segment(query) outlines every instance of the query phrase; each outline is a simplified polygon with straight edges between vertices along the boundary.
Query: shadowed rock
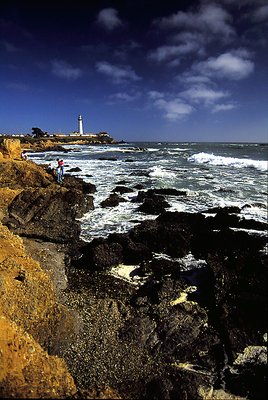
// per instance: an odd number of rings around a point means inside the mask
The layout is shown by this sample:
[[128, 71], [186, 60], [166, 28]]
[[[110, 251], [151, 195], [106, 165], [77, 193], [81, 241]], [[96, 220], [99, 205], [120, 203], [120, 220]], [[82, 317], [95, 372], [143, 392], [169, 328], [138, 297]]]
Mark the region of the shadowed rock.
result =
[[16, 196], [8, 208], [9, 216], [4, 222], [10, 229], [17, 234], [30, 237], [41, 238], [49, 241], [62, 242], [70, 242], [79, 237], [80, 225], [76, 219], [79, 218], [86, 212], [93, 209], [93, 202], [92, 197], [86, 196], [81, 192], [75, 189], [66, 189], [59, 187], [55, 187], [48, 190], [43, 188], [35, 189], [26, 189]]

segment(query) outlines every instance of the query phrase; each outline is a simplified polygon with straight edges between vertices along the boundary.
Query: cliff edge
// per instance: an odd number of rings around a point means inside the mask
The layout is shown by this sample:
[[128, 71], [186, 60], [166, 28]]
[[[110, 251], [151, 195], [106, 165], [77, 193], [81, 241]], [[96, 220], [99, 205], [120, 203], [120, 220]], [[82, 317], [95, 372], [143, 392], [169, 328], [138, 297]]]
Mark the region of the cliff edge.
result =
[[[58, 344], [66, 342], [67, 338], [74, 329], [73, 315], [62, 305], [58, 302], [55, 290], [50, 275], [41, 268], [40, 263], [33, 259], [26, 250], [22, 238], [11, 232], [2, 222], [12, 225], [9, 221], [11, 212], [13, 208], [12, 220], [14, 225], [20, 226], [31, 227], [28, 237], [34, 236], [34, 227], [40, 217], [40, 206], [45, 212], [46, 200], [56, 195], [65, 197], [69, 190], [68, 188], [59, 188], [54, 182], [54, 178], [42, 168], [28, 161], [20, 160], [21, 149], [19, 140], [5, 140], [1, 143], [0, 154], [0, 290], [1, 294], [0, 307], [0, 396], [6, 398], [65, 398], [77, 395], [77, 389], [73, 378], [67, 369], [65, 362], [55, 355], [49, 355]], [[21, 217], [14, 205], [25, 193], [29, 196], [42, 192], [42, 196], [35, 199], [35, 203], [19, 202]], [[73, 204], [72, 212], [61, 217], [68, 220], [81, 212], [80, 206]], [[47, 229], [43, 228], [41, 236], [51, 238], [49, 234], [52, 225], [47, 224]], [[92, 200], [82, 202], [82, 209], [88, 209], [92, 204]], [[76, 189], [76, 200], [82, 198], [82, 194]], [[71, 238], [78, 233], [78, 225], [76, 225], [75, 234]], [[21, 227], [20, 233], [27, 235]], [[49, 221], [44, 220], [44, 225]], [[67, 237], [61, 241], [67, 241]]]

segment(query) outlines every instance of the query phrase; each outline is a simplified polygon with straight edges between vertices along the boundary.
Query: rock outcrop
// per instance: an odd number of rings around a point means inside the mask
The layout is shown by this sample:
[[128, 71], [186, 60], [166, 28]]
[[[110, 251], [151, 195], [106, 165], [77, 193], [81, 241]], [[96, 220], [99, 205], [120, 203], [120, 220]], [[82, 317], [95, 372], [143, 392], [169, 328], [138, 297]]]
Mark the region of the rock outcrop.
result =
[[[263, 400], [266, 396], [267, 334], [266, 270], [267, 258], [265, 252], [267, 224], [241, 218], [239, 209], [235, 207], [207, 210], [205, 215], [163, 211], [169, 206], [162, 196], [180, 196], [186, 193], [165, 189], [141, 192], [135, 201], [143, 202], [144, 212], [156, 214], [163, 212], [154, 220], [144, 221], [125, 234], [111, 234], [106, 238], [96, 238], [88, 244], [77, 241], [80, 231], [76, 219], [94, 206], [90, 193], [94, 193], [95, 187], [67, 175], [62, 186], [56, 184], [54, 176], [29, 161], [13, 160], [3, 156], [0, 165], [0, 218], [7, 226], [0, 225], [0, 344], [1, 348], [0, 369], [0, 393], [2, 397], [93, 398], [120, 398], [147, 399], [196, 399]], [[56, 257], [47, 254], [53, 251], [71, 250], [75, 257], [68, 266], [68, 286], [64, 293], [66, 303], [72, 311], [58, 302], [57, 293], [52, 283], [57, 274], [50, 270]], [[116, 278], [115, 270], [122, 267], [131, 267], [138, 286]], [[123, 186], [117, 186], [104, 206], [115, 206], [120, 199], [119, 194], [130, 192]], [[77, 332], [76, 311], [83, 321]], [[52, 273], [50, 277], [44, 269], [44, 264]], [[72, 373], [78, 386], [78, 390], [68, 370]], [[64, 357], [64, 363], [58, 356]]]
[[22, 150], [20, 144], [20, 140], [18, 139], [9, 139], [3, 138], [0, 142], [0, 154], [4, 159], [11, 158], [11, 159], [15, 158], [20, 159]]
[[[81, 248], [82, 256], [73, 264], [78, 268], [89, 270], [91, 274], [103, 274], [119, 264], [128, 265], [136, 265], [136, 270], [132, 273], [145, 281], [136, 291], [121, 301], [132, 306], [131, 311], [123, 326], [118, 332], [122, 347], [126, 344], [140, 349], [140, 353], [149, 354], [154, 358], [156, 375], [151, 371], [144, 376], [144, 383], [136, 382], [139, 398], [162, 398], [201, 399], [216, 398], [224, 394], [225, 398], [239, 397], [253, 399], [263, 399], [266, 388], [266, 375], [267, 353], [265, 349], [267, 338], [266, 266], [267, 260], [264, 250], [267, 240], [265, 233], [268, 225], [239, 218], [239, 209], [226, 209], [212, 210], [216, 215], [209, 217], [199, 214], [172, 212], [164, 212], [153, 221], [144, 221], [125, 234], [110, 234], [107, 239], [95, 239]], [[191, 270], [185, 270], [183, 259], [192, 255]], [[222, 385], [226, 391], [222, 394], [220, 390]], [[122, 384], [121, 391], [126, 390]], [[259, 233], [252, 231], [258, 229]]]
[[[68, 346], [77, 328], [73, 313], [59, 302], [50, 275], [41, 268], [40, 263], [32, 258], [26, 250], [23, 240], [15, 232], [28, 237], [32, 236], [56, 242], [73, 243], [79, 237], [79, 225], [76, 219], [93, 207], [92, 197], [84, 194], [91, 191], [78, 180], [76, 189], [72, 178], [65, 188], [55, 184], [54, 177], [32, 162], [20, 160], [20, 142], [15, 140], [11, 141], [4, 139], [1, 144], [0, 153], [2, 157], [0, 164], [0, 336], [0, 394], [2, 398], [55, 398], [84, 397], [78, 391], [73, 378], [67, 369], [65, 362], [54, 354], [58, 353], [59, 349]], [[14, 233], [2, 224], [5, 219]]]

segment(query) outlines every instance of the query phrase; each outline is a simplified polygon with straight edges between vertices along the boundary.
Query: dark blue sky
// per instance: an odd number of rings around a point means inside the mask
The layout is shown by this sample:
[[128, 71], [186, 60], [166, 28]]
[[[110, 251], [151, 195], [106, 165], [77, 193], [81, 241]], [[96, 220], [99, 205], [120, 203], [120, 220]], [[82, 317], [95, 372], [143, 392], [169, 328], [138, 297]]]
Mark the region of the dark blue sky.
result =
[[77, 116], [82, 113], [85, 132], [108, 131], [116, 140], [137, 141], [257, 141], [268, 142], [268, 0], [213, 0], [181, 1], [167, 0], [159, 2], [149, 0], [93, 1], [23, 1], [1, 0], [0, 8], [0, 133], [30, 133], [32, 127], [38, 127], [50, 133], [60, 132], [67, 133], [77, 130]]

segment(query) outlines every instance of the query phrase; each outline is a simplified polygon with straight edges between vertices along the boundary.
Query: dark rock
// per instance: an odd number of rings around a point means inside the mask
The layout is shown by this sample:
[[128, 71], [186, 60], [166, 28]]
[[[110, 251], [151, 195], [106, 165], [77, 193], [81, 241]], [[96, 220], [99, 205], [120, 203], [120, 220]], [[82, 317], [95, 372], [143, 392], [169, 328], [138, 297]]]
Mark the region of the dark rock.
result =
[[117, 161], [117, 158], [113, 157], [100, 157], [97, 159], [101, 160], [106, 161]]
[[[83, 249], [83, 255], [80, 260], [85, 268], [109, 270], [111, 266], [121, 263], [140, 264], [134, 273], [146, 279], [145, 283], [129, 293], [124, 302], [130, 306], [118, 333], [123, 348], [134, 348], [141, 354], [149, 352], [157, 369], [151, 374], [144, 374], [144, 380], [135, 381], [139, 387], [140, 398], [200, 398], [200, 387], [208, 388], [219, 387], [223, 379], [227, 389], [238, 396], [265, 399], [266, 381], [265, 365], [257, 354], [252, 362], [237, 363], [237, 355], [247, 348], [264, 346], [264, 335], [267, 330], [267, 257], [262, 250], [268, 240], [263, 236], [230, 228], [240, 228], [264, 230], [267, 225], [240, 218], [238, 208], [217, 209], [214, 216], [206, 217], [200, 213], [195, 214], [174, 212], [164, 212], [154, 220], [144, 221], [125, 234], [112, 234], [106, 239], [95, 239]], [[190, 253], [196, 258], [204, 260], [204, 267], [182, 272], [180, 262], [162, 258], [154, 258], [154, 253], [166, 253], [171, 257], [181, 258]], [[196, 292], [191, 290], [193, 285], [197, 288]], [[150, 196], [160, 196], [152, 192]]]
[[103, 239], [99, 238], [97, 239], [93, 239], [90, 243], [85, 245], [81, 250], [82, 256], [73, 263], [76, 267], [89, 269], [93, 271], [98, 271], [109, 270], [114, 266], [119, 264], [123, 262], [123, 247], [118, 243], [110, 243]]
[[235, 193], [235, 190], [228, 188], [221, 188], [216, 191], [219, 193]]
[[239, 214], [241, 210], [240, 209], [239, 207], [235, 206], [229, 206], [224, 207], [218, 207], [210, 208], [205, 211], [202, 212], [205, 213], [211, 213], [216, 214], [216, 213], [220, 214], [224, 214], [225, 215], [230, 213]]
[[121, 337], [130, 342], [132, 342], [141, 347], [145, 347], [149, 344], [155, 343], [158, 339], [155, 332], [156, 326], [156, 322], [151, 320], [148, 316], [143, 317], [135, 317], [128, 321], [125, 325], [124, 329], [121, 333]]
[[135, 171], [130, 174], [132, 176], [141, 176], [150, 177], [150, 173], [147, 171]]
[[[155, 198], [157, 194], [158, 195], [162, 195], [162, 196], [166, 195], [171, 196], [169, 195], [176, 196], [181, 196], [181, 195], [185, 196], [188, 194], [184, 191], [180, 191], [176, 189], [170, 189], [166, 188], [168, 189], [150, 189], [146, 191], [139, 191], [138, 194], [135, 199], [131, 200], [134, 202], [142, 202], [147, 198]], [[139, 189], [138, 185], [134, 187], [138, 189]]]
[[86, 212], [93, 209], [93, 202], [92, 197], [88, 196], [85, 197], [83, 193], [75, 189], [67, 189], [59, 187], [45, 189], [41, 188], [35, 189], [26, 189], [14, 198], [8, 209], [9, 216], [4, 221], [13, 232], [25, 236], [39, 238], [50, 241], [61, 242], [71, 242], [78, 239], [80, 230], [80, 225], [76, 220]]
[[133, 192], [133, 189], [123, 186], [117, 185], [119, 186], [117, 186], [111, 191], [114, 192], [119, 192], [121, 194], [125, 193], [129, 193]]
[[170, 400], [168, 399], [176, 398], [177, 392], [174, 391], [174, 387], [170, 379], [164, 379], [161, 377], [152, 379], [146, 386], [145, 392], [144, 394], [146, 399], [157, 400], [157, 399]]
[[88, 182], [84, 182], [82, 178], [71, 176], [72, 175], [65, 174], [64, 177], [64, 187], [72, 189], [76, 189], [81, 191], [84, 194], [91, 194], [96, 192], [96, 187], [95, 185]]
[[145, 275], [150, 273], [151, 274], [157, 279], [158, 279], [164, 276], [169, 275], [173, 278], [175, 279], [180, 277], [180, 272], [181, 266], [179, 262], [166, 259], [155, 259], [155, 258], [147, 263], [144, 259], [136, 273], [141, 276], [145, 276]]
[[128, 235], [124, 234], [118, 234], [114, 233], [116, 234], [110, 234], [108, 238], [108, 241], [112, 243], [119, 243], [123, 248], [124, 263], [127, 264], [137, 264], [141, 262], [142, 260], [146, 260], [152, 257], [152, 253], [150, 249], [143, 243], [135, 241], [135, 243]]
[[118, 181], [117, 184], [118, 185], [126, 185], [128, 182], [129, 184], [129, 182], [125, 180], [120, 180], [122, 181]]
[[100, 203], [101, 207], [105, 208], [108, 207], [113, 207], [118, 206], [120, 202], [127, 202], [127, 200], [121, 197], [117, 194], [116, 193], [112, 193], [108, 198], [104, 200]]
[[170, 206], [163, 196], [157, 195], [155, 195], [149, 198], [145, 198], [142, 205], [139, 206], [137, 210], [147, 214], [157, 215], [165, 211], [165, 208], [171, 207]]
[[136, 184], [134, 187], [135, 189], [140, 190], [144, 188], [144, 185], [140, 184]]
[[179, 190], [172, 188], [162, 188], [160, 189], [151, 189], [147, 192], [152, 191], [152, 193], [164, 195], [173, 196], [186, 196], [188, 192]]
[[[133, 228], [130, 234], [133, 240], [143, 243], [155, 252], [162, 252], [174, 257], [183, 257], [190, 251], [193, 234], [190, 224], [183, 221], [183, 215], [180, 223], [176, 222], [176, 213], [171, 213], [165, 212], [158, 217], [155, 221], [144, 221], [139, 225]], [[171, 221], [168, 222], [168, 213], [171, 217]], [[182, 212], [177, 214], [183, 214]]]
[[78, 172], [82, 171], [81, 168], [77, 167], [75, 167], [70, 169], [66, 172]]

